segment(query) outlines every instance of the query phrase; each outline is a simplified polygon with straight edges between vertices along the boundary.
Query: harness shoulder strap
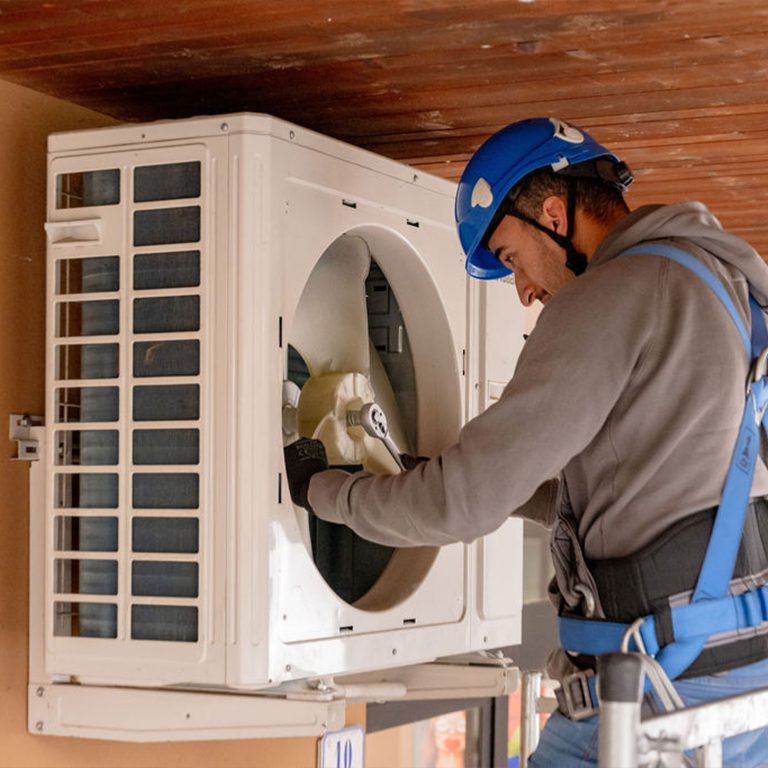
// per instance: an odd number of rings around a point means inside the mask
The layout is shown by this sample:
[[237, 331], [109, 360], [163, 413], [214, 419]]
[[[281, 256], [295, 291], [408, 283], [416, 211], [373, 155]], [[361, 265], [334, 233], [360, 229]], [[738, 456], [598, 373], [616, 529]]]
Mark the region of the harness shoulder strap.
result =
[[766, 317], [764, 312], [754, 297], [750, 293], [750, 307], [752, 335], [751, 338], [751, 357], [753, 361], [759, 358], [761, 354], [768, 346], [768, 326], [766, 322]]
[[[713, 631], [712, 624], [706, 619], [709, 609], [723, 611], [723, 599], [730, 601], [727, 595], [736, 560], [760, 444], [760, 429], [768, 402], [768, 380], [762, 371], [749, 385], [743, 417], [709, 543], [690, 605], [672, 609], [672, 622], [676, 639], [658, 650], [657, 659], [671, 679], [677, 678], [697, 658]], [[707, 266], [687, 252], [670, 243], [641, 243], [625, 251], [622, 255], [658, 255], [666, 257], [689, 269], [709, 286], [736, 325], [749, 360], [754, 361], [768, 345], [768, 330], [762, 310], [754, 299], [750, 296], [751, 334], [747, 333], [741, 316], [721, 282]], [[605, 652], [605, 623], [581, 619], [561, 619], [561, 640], [565, 649], [593, 655]], [[753, 626], [766, 620], [759, 611], [746, 612], [728, 608], [726, 622], [738, 626]], [[654, 619], [647, 616], [645, 631], [641, 633], [647, 644], [652, 647]]]
[[751, 359], [757, 355], [752, 352], [751, 336], [747, 331], [741, 316], [721, 282], [707, 266], [691, 254], [678, 247], [668, 243], [654, 242], [652, 243], [641, 243], [631, 247], [623, 252], [620, 256], [643, 255], [652, 255], [663, 256], [685, 267], [698, 276], [713, 292], [730, 315], [740, 334], [746, 353]]

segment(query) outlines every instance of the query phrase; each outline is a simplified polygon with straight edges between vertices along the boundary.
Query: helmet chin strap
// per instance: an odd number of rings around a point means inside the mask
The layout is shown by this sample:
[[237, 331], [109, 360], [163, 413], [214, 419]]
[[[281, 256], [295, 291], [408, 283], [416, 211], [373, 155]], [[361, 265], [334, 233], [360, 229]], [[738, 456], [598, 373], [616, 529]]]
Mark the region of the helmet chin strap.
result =
[[[510, 207], [505, 213], [533, 226], [543, 232], [557, 244], [565, 250], [566, 259], [565, 266], [577, 276], [582, 274], [587, 269], [587, 260], [586, 255], [576, 249], [570, 237], [558, 233], [544, 226], [534, 219], [524, 215]], [[567, 226], [569, 234], [574, 231], [575, 215], [575, 201], [574, 186], [568, 178]]]

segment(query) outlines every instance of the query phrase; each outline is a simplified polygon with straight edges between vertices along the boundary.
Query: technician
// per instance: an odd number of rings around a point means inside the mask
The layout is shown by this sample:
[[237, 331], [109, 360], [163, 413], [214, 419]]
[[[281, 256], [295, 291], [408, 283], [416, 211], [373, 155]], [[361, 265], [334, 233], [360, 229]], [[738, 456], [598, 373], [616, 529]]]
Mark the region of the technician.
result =
[[[513, 513], [551, 526], [556, 579], [551, 589], [561, 614], [628, 622], [651, 613], [661, 617], [672, 603], [689, 598], [697, 580], [742, 418], [749, 365], [737, 328], [712, 291], [700, 278], [662, 253], [667, 245], [685, 252], [712, 270], [750, 328], [749, 289], [762, 307], [768, 306], [768, 266], [746, 242], [726, 232], [702, 203], [689, 202], [629, 210], [622, 196], [633, 177], [625, 164], [586, 133], [557, 119], [538, 118], [511, 124], [486, 141], [468, 163], [457, 189], [456, 219], [469, 275], [479, 279], [513, 278], [521, 301], [526, 306], [537, 300], [545, 305], [501, 399], [463, 427], [457, 444], [406, 472], [390, 476], [327, 470], [317, 441], [301, 441], [285, 451], [293, 499], [327, 521], [345, 524], [366, 539], [395, 547], [469, 542], [498, 528]], [[768, 623], [765, 628], [720, 637], [708, 645], [675, 684], [689, 704], [768, 685]], [[561, 710], [549, 720], [530, 766], [596, 765], [597, 720], [561, 696]], [[764, 583], [768, 575], [768, 468], [759, 459], [730, 591], [736, 592]], [[751, 766], [768, 761], [768, 733], [758, 731], [725, 741], [724, 764]], [[593, 666], [593, 657], [557, 653], [549, 671], [561, 679]], [[624, 255], [624, 251], [643, 243], [643, 255]]]

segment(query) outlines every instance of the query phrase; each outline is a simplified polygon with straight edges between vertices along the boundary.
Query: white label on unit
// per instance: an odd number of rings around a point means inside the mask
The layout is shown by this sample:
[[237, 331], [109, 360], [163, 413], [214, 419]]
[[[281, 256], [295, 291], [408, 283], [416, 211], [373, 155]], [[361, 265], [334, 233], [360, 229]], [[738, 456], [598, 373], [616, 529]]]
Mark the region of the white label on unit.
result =
[[319, 744], [318, 761], [318, 768], [364, 768], [364, 732], [361, 726], [353, 726], [338, 731], [325, 733]]

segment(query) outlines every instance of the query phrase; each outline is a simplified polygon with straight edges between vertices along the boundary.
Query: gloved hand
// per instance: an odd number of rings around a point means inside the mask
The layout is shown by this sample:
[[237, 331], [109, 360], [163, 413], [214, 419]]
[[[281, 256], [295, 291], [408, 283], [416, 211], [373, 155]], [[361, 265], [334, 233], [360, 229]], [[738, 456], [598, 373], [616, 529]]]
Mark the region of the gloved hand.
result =
[[400, 458], [406, 471], [414, 469], [415, 467], [424, 462], [429, 461], [429, 457], [419, 456], [413, 456], [409, 454], [403, 453], [400, 454]]
[[308, 491], [311, 478], [314, 474], [328, 469], [327, 457], [322, 441], [306, 438], [301, 438], [284, 448], [284, 452], [287, 480], [292, 500], [297, 505], [307, 510], [312, 511], [308, 501]]

